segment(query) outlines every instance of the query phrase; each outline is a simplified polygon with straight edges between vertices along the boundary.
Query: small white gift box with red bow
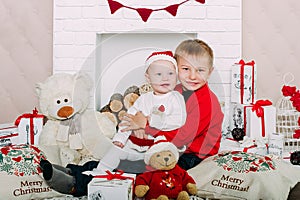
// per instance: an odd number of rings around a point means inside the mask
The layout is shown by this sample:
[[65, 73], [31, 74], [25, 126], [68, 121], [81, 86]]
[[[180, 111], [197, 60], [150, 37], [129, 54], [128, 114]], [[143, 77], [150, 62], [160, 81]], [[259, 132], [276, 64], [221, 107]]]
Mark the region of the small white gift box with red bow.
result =
[[26, 113], [20, 116], [16, 119], [15, 124], [18, 128], [18, 134], [19, 132], [18, 140], [19, 144], [32, 144], [37, 145], [38, 143], [40, 134], [43, 128], [43, 124], [44, 116], [38, 113], [37, 109], [34, 109], [32, 113]]
[[231, 83], [231, 102], [233, 102], [243, 104], [249, 104], [254, 102], [256, 98], [256, 66], [254, 61], [248, 62], [243, 61], [245, 60], [240, 60], [239, 63], [234, 64], [232, 68]]
[[221, 143], [219, 152], [220, 151], [238, 151], [256, 154], [260, 155], [264, 155], [263, 156], [268, 154], [268, 140], [265, 138], [256, 139], [252, 139], [246, 136], [245, 136], [243, 140], [241, 141], [237, 141], [231, 138], [227, 138], [222, 140]]
[[114, 173], [107, 171], [107, 175], [101, 175], [95, 176], [92, 180], [88, 185], [88, 200], [103, 199], [109, 199], [128, 200], [132, 200], [133, 198], [133, 190], [134, 182], [136, 175], [134, 174], [129, 174], [121, 172], [114, 172]]
[[271, 101], [267, 100], [259, 100], [254, 103], [255, 104], [244, 106], [244, 128], [246, 136], [256, 139], [263, 137], [267, 137], [272, 134], [277, 132], [276, 131], [276, 107], [273, 106]]
[[14, 144], [18, 144], [19, 143], [18, 136], [18, 127], [16, 125], [12, 124], [1, 124], [0, 127], [0, 147]]

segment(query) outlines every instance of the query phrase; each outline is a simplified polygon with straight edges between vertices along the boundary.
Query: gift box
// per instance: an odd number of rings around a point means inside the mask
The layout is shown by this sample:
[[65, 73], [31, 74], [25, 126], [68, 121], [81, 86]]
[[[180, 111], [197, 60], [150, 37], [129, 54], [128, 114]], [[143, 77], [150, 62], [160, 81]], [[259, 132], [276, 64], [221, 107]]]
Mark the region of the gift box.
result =
[[43, 124], [44, 116], [38, 113], [37, 109], [33, 109], [32, 113], [26, 113], [20, 116], [16, 119], [15, 124], [18, 128], [18, 134], [19, 132], [18, 140], [19, 144], [33, 144], [37, 145], [38, 143], [40, 134], [43, 128]]
[[244, 129], [245, 135], [251, 138], [267, 137], [269, 134], [276, 133], [276, 109], [269, 100], [259, 100], [252, 104], [244, 105], [237, 103], [231, 103], [230, 108], [230, 120], [229, 124], [231, 132], [235, 128], [240, 128]]
[[268, 141], [269, 146], [268, 150], [269, 154], [275, 155], [281, 158], [283, 157], [284, 138], [284, 136], [283, 134], [279, 134], [273, 133], [269, 135], [269, 143]]
[[266, 138], [254, 139], [245, 136], [243, 140], [241, 141], [237, 141], [232, 138], [226, 138], [221, 141], [220, 149], [219, 150], [220, 152], [225, 151], [238, 151], [260, 155], [267, 155], [268, 153], [268, 142]]
[[18, 136], [18, 127], [16, 125], [12, 124], [1, 124], [0, 127], [0, 147], [6, 146], [8, 145], [17, 144], [19, 143]]
[[258, 100], [255, 104], [244, 106], [244, 128], [246, 136], [256, 139], [263, 137], [267, 138], [270, 134], [275, 133], [276, 133], [276, 109], [269, 100]]
[[88, 200], [103, 199], [109, 199], [128, 200], [132, 200], [133, 198], [133, 192], [134, 180], [136, 176], [135, 174], [131, 174], [125, 173], [119, 171], [114, 173], [107, 171], [108, 175], [103, 175], [95, 176], [88, 185]]
[[256, 66], [254, 61], [253, 61], [246, 63], [242, 60], [240, 60], [240, 62], [233, 65], [232, 69], [231, 82], [231, 102], [233, 102], [243, 104], [247, 104], [254, 103], [254, 102], [256, 98]]

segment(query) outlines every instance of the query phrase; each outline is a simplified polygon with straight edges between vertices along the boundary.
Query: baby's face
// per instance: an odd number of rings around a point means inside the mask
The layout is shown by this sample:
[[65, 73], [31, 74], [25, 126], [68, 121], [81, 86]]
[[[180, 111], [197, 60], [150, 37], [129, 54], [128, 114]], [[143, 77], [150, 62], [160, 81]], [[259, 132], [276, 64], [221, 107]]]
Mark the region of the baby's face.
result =
[[151, 85], [155, 94], [159, 95], [167, 93], [175, 88], [177, 81], [176, 69], [173, 63], [169, 61], [163, 60], [159, 60], [152, 62], [148, 69], [146, 74], [145, 75], [147, 80]]

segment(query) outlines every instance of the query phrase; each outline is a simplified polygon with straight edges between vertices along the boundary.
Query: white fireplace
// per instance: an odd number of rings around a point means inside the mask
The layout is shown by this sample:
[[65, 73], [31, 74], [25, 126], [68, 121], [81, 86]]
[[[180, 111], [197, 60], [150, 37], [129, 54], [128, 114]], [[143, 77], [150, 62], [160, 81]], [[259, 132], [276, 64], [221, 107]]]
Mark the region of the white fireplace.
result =
[[[159, 49], [169, 49], [174, 51], [179, 42], [188, 38], [198, 38], [207, 42], [214, 49], [215, 59], [215, 69], [209, 82], [210, 86], [222, 102], [228, 102], [230, 98], [230, 80], [231, 66], [241, 58], [241, 15], [242, 1], [238, 0], [223, 1], [215, 0], [201, 4], [192, 0], [180, 6], [175, 17], [163, 11], [152, 13], [147, 22], [143, 22], [138, 14], [128, 9], [123, 8], [111, 15], [107, 0], [54, 0], [53, 47], [53, 73], [65, 72], [74, 73], [80, 70], [88, 72], [94, 80], [95, 89], [91, 96], [91, 107], [98, 109], [108, 103], [110, 95], [116, 92], [122, 93], [129, 85], [141, 85], [144, 80], [142, 65], [149, 52]], [[130, 1], [118, 1], [140, 7], [156, 8], [168, 5], [171, 1], [163, 0], [146, 1], [142, 0]], [[173, 0], [172, 4], [177, 3]]]

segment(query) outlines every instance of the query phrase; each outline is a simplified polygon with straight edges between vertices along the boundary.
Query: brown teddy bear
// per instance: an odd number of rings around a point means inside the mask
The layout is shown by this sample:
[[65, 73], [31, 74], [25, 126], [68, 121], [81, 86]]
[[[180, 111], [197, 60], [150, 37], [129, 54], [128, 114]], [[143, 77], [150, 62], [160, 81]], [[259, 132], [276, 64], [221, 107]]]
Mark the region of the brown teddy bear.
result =
[[138, 197], [143, 197], [147, 200], [154, 200], [152, 199], [163, 200], [175, 199], [180, 200], [189, 200], [189, 194], [194, 195], [198, 192], [196, 186], [194, 179], [184, 170], [177, 165], [179, 157], [179, 152], [176, 146], [170, 142], [160, 138], [160, 140], [150, 147], [145, 154], [144, 160], [146, 164], [147, 171], [137, 176], [135, 184], [135, 195]]

